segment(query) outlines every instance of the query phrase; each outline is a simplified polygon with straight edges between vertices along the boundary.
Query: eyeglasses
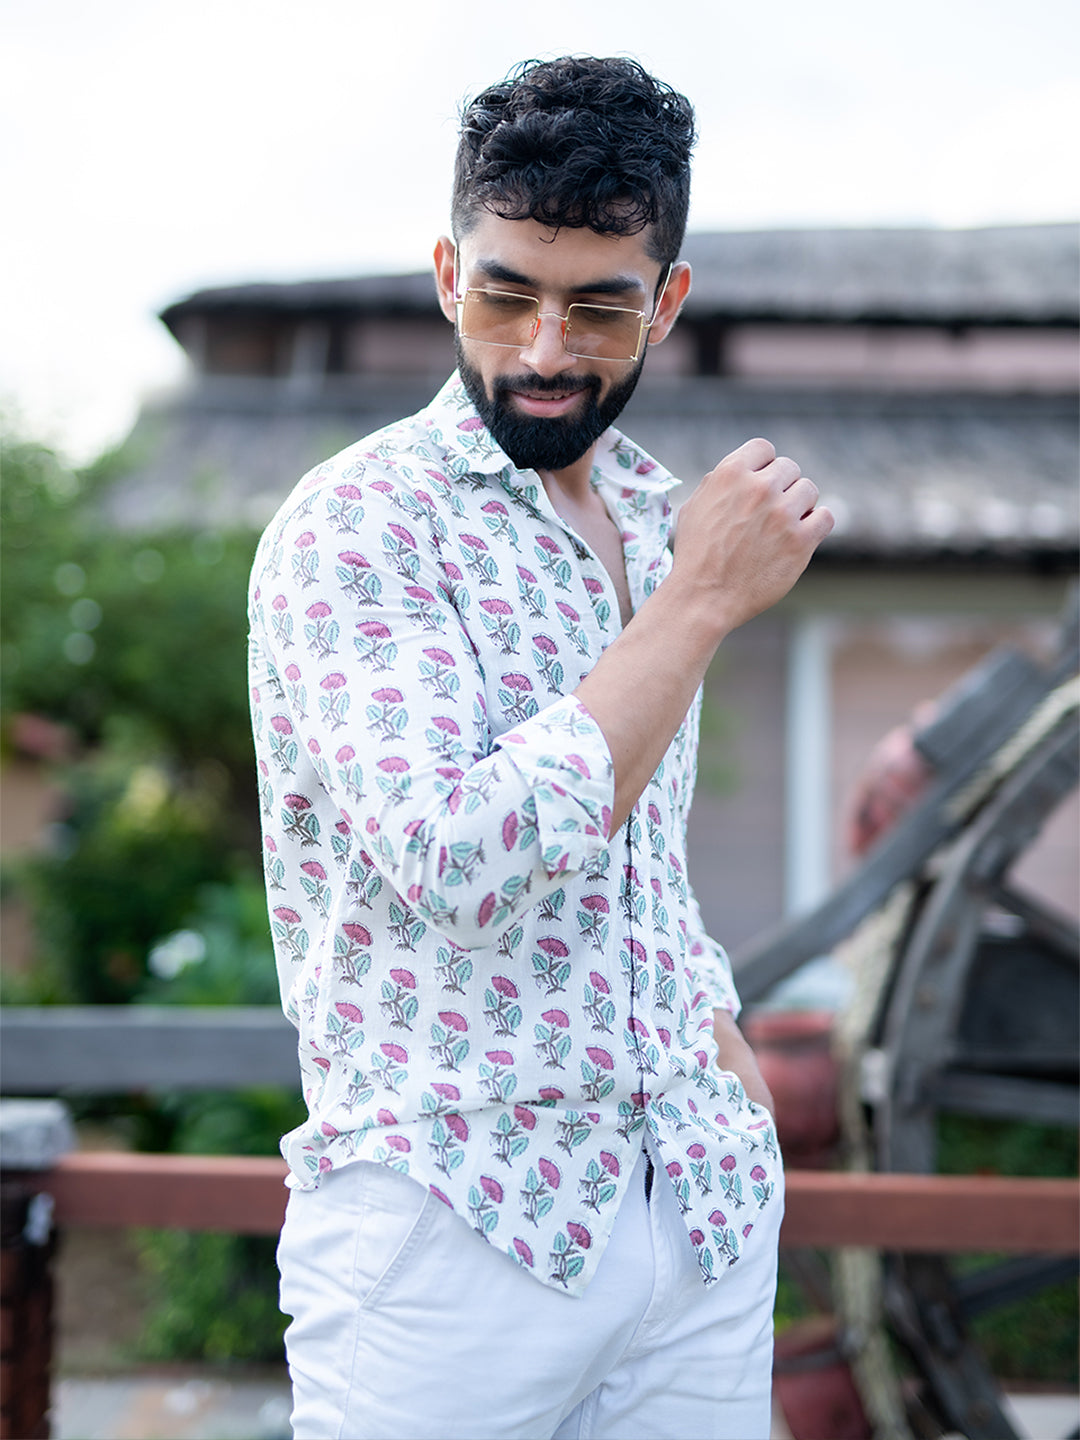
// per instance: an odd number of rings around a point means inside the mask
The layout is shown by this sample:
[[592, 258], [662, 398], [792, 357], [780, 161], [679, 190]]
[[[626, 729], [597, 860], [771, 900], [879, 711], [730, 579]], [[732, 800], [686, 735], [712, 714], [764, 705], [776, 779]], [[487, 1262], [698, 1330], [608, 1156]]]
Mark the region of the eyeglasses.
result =
[[534, 296], [488, 288], [469, 288], [455, 300], [458, 316], [458, 332], [462, 338], [508, 348], [528, 349], [536, 339], [542, 318], [555, 318], [561, 322], [563, 343], [567, 353], [575, 357], [616, 361], [636, 361], [662, 301], [673, 268], [670, 264], [650, 321], [643, 311], [603, 305], [576, 303], [569, 306], [565, 315], [540, 311], [540, 301]]

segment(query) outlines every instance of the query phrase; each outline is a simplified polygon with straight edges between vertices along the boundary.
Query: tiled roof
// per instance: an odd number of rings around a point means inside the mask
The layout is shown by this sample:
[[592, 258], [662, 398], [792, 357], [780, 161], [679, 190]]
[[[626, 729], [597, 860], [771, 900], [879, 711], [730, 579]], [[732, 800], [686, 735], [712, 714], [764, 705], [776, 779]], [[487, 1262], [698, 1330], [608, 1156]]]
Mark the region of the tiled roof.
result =
[[[787, 230], [688, 234], [683, 254], [693, 265], [694, 281], [685, 312], [690, 319], [705, 317], [840, 321], [864, 319], [894, 322], [1076, 324], [1080, 307], [1080, 229], [1072, 224], [964, 229]], [[165, 308], [161, 317], [174, 333], [184, 316], [234, 311], [293, 313], [435, 313], [435, 288], [430, 272], [287, 283], [246, 284], [202, 290]]]
[[[1079, 540], [1077, 400], [1071, 396], [895, 393], [755, 385], [713, 379], [667, 380], [657, 377], [641, 384], [620, 425], [675, 473], [693, 483], [729, 451], [753, 435], [765, 435], [815, 479], [837, 515], [838, 527], [823, 549], [822, 560], [867, 556], [900, 559], [949, 556], [1068, 566], [1074, 564]], [[118, 493], [119, 519], [134, 526], [200, 517], [203, 523], [264, 522], [303, 470], [374, 428], [425, 405], [434, 387], [425, 382], [371, 382], [325, 389], [302, 406], [288, 403], [283, 387], [266, 381], [212, 383], [142, 415], [135, 441], [147, 446], [148, 462]]]

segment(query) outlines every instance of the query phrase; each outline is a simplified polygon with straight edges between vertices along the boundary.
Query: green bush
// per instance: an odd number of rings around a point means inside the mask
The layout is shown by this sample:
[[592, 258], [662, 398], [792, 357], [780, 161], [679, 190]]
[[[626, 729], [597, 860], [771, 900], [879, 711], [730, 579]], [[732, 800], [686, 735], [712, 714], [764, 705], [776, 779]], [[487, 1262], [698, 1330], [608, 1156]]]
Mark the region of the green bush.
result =
[[[1080, 1381], [1080, 1310], [1077, 1281], [1070, 1280], [974, 1318], [970, 1327], [995, 1375], [1002, 1379], [1055, 1382], [1073, 1387]], [[1013, 1123], [945, 1115], [939, 1121], [939, 1167], [943, 1173], [963, 1174], [982, 1173], [1028, 1177], [1075, 1178], [1080, 1161], [1080, 1139], [1074, 1130], [1042, 1124]], [[990, 1266], [1009, 1257], [990, 1255], [954, 1256], [951, 1268], [959, 1275]]]

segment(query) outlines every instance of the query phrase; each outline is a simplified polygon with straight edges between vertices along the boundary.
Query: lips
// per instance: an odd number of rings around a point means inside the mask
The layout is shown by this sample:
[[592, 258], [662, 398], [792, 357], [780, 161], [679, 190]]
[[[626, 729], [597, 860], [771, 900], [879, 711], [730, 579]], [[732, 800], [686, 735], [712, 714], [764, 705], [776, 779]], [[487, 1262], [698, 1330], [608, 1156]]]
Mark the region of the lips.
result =
[[576, 408], [584, 391], [581, 387], [558, 392], [538, 392], [530, 390], [510, 390], [508, 395], [517, 408], [529, 415], [540, 418], [556, 417], [568, 413]]

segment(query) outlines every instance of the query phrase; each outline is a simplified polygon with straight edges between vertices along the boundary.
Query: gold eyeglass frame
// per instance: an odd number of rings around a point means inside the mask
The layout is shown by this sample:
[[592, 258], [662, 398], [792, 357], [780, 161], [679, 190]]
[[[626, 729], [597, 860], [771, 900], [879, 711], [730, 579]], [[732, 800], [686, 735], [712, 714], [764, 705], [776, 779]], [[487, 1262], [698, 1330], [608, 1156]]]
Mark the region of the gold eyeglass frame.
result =
[[[535, 342], [542, 318], [555, 318], [560, 320], [563, 346], [566, 353], [577, 358], [615, 363], [636, 362], [640, 357], [648, 332], [653, 326], [672, 274], [674, 262], [670, 263], [660, 292], [654, 306], [652, 319], [646, 319], [646, 312], [625, 307], [600, 305], [590, 302], [576, 302], [569, 306], [566, 314], [541, 311], [539, 297], [499, 289], [494, 287], [467, 287], [463, 294], [458, 294], [458, 258], [455, 250], [454, 265], [454, 302], [456, 309], [458, 335], [465, 339], [502, 348], [527, 349]], [[503, 342], [467, 335], [461, 327], [462, 309], [470, 293], [500, 296], [521, 300], [531, 300], [537, 309], [528, 343]], [[639, 320], [639, 331], [634, 353], [626, 356], [605, 356], [581, 353], [570, 349], [567, 343], [567, 332], [571, 322], [571, 315], [575, 309], [601, 310], [636, 316]]]

